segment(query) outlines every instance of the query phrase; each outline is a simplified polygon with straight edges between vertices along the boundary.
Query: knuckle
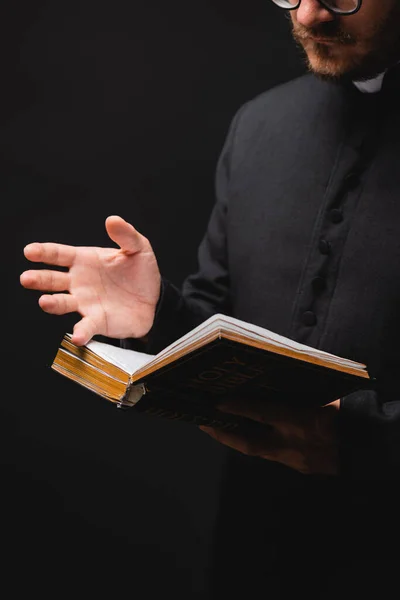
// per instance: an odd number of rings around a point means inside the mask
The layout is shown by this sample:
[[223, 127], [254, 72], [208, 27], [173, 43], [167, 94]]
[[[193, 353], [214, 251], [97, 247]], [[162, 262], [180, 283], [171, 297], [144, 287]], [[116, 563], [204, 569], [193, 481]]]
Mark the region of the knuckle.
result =
[[68, 305], [67, 296], [61, 296], [60, 299], [60, 308], [63, 312], [67, 312], [68, 308]]

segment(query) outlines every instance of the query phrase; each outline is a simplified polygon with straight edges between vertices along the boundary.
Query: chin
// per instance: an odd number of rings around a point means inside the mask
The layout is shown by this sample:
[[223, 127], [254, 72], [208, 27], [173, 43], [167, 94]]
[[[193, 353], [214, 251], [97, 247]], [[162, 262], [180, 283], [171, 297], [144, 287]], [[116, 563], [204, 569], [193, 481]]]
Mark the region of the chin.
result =
[[325, 79], [329, 79], [338, 80], [351, 78], [351, 76], [353, 69], [346, 62], [342, 61], [317, 58], [308, 57], [307, 61], [309, 70], [319, 77]]
[[326, 79], [338, 79], [346, 75], [349, 69], [349, 62], [348, 57], [343, 56], [343, 48], [338, 48], [329, 44], [322, 44], [311, 40], [307, 40], [298, 44], [300, 48], [303, 52], [308, 70], [320, 77]]
[[371, 79], [377, 76], [387, 69], [396, 64], [399, 60], [400, 51], [396, 51], [377, 53], [368, 48], [361, 46], [344, 46], [338, 47], [331, 45], [327, 45], [314, 43], [303, 47], [304, 52], [308, 69], [318, 77], [326, 80], [345, 81], [351, 80], [358, 81]]
[[354, 48], [348, 48], [342, 47], [337, 49], [330, 46], [316, 45], [312, 48], [305, 48], [308, 69], [320, 78], [327, 80], [328, 79], [337, 81], [367, 79], [377, 75], [382, 71], [381, 66], [369, 64], [358, 54], [354, 53]]

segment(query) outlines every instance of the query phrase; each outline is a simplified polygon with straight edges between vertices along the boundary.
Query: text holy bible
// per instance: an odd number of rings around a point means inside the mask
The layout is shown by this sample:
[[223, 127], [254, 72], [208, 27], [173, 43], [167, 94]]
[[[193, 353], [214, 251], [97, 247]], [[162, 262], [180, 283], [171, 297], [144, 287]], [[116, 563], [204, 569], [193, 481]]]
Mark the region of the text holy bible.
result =
[[365, 365], [301, 344], [263, 328], [222, 314], [216, 314], [157, 354], [151, 355], [92, 340], [85, 346], [79, 347], [72, 343], [70, 333], [64, 336], [52, 365], [54, 370], [120, 407], [197, 424], [233, 429], [243, 424], [243, 419], [217, 410], [218, 404], [240, 396], [250, 403], [256, 398], [266, 402], [270, 399], [309, 405], [324, 405], [358, 389], [370, 387], [372, 383]]

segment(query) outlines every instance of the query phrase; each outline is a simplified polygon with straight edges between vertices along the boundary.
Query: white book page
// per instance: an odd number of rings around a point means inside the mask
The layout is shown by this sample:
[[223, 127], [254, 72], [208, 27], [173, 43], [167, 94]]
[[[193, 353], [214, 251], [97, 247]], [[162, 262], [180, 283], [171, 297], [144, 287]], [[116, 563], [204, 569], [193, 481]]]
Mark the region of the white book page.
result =
[[159, 362], [192, 343], [215, 331], [228, 332], [245, 335], [251, 339], [262, 342], [267, 341], [275, 346], [291, 349], [303, 354], [316, 357], [333, 363], [365, 370], [365, 366], [355, 361], [349, 360], [297, 342], [256, 325], [222, 314], [215, 314], [188, 333], [165, 348], [156, 355], [148, 354], [92, 340], [86, 346], [101, 357], [119, 367], [129, 374], [133, 374], [141, 370]]
[[153, 359], [153, 355], [148, 354], [137, 351], [116, 346], [95, 340], [92, 340], [85, 345], [96, 354], [102, 358], [110, 362], [119, 367], [129, 374], [131, 374], [144, 365]]
[[251, 339], [262, 342], [267, 341], [277, 347], [286, 348], [333, 363], [365, 370], [364, 365], [352, 360], [339, 357], [321, 350], [302, 344], [256, 325], [242, 321], [233, 317], [221, 314], [215, 314], [188, 333], [165, 348], [150, 361], [147, 366], [154, 364], [183, 348], [190, 343], [199, 339], [216, 330], [220, 329], [222, 334], [225, 331], [245, 335]]
[[237, 332], [244, 332], [251, 337], [260, 341], [267, 340], [278, 347], [283, 347], [295, 350], [304, 354], [320, 358], [324, 360], [328, 360], [333, 363], [354, 367], [364, 366], [355, 361], [334, 355], [324, 351], [302, 344], [261, 327], [243, 322], [233, 318], [220, 315], [221, 320], [224, 328]]

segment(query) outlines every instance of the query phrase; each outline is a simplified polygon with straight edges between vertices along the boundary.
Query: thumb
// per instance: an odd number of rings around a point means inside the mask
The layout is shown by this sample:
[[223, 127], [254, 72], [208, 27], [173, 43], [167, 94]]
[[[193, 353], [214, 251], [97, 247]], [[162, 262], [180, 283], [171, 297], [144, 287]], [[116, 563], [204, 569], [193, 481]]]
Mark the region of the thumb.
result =
[[143, 236], [129, 223], [120, 217], [118, 215], [108, 216], [105, 222], [106, 230], [110, 238], [124, 251], [128, 253], [135, 253], [139, 251], [143, 248]]

